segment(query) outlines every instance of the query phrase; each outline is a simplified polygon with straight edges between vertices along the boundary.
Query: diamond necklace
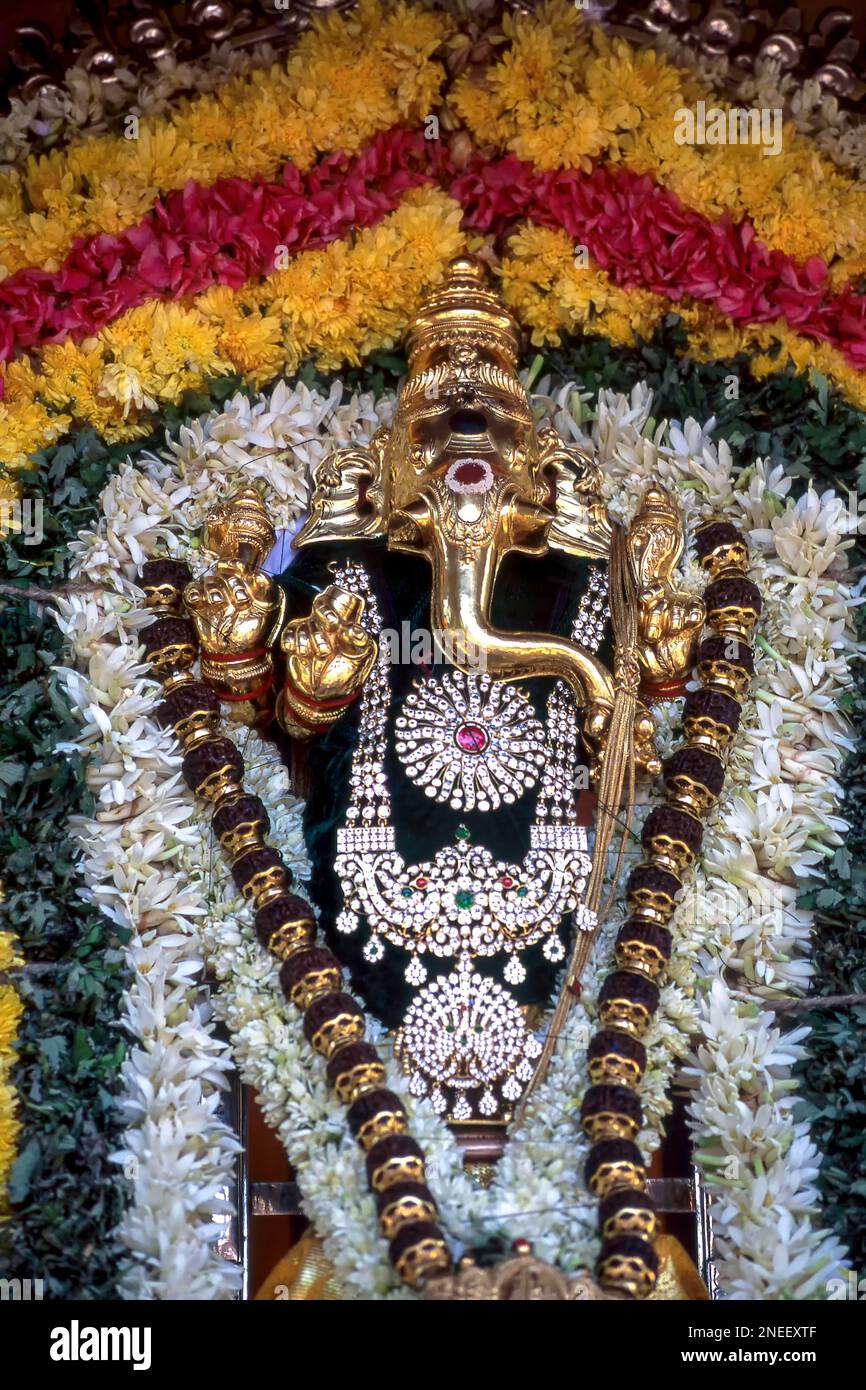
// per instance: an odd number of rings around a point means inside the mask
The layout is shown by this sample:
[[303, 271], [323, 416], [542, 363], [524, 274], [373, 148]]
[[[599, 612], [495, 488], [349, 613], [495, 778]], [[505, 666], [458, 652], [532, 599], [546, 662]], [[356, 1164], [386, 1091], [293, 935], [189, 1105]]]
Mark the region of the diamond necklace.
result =
[[[413, 754], [412, 769], [436, 767], [424, 789], [440, 798], [482, 810], [508, 799], [512, 801], [538, 778], [539, 790], [528, 852], [520, 863], [497, 860], [460, 825], [453, 844], [440, 849], [432, 860], [407, 865], [397, 850], [385, 764], [388, 717], [391, 701], [390, 661], [380, 642], [380, 655], [364, 687], [344, 825], [338, 829], [335, 867], [345, 903], [335, 922], [338, 932], [353, 934], [364, 920], [371, 934], [362, 954], [371, 965], [384, 957], [386, 941], [410, 953], [406, 982], [419, 990], [429, 978], [423, 956], [456, 960], [456, 969], [422, 989], [408, 1009], [396, 1046], [415, 1095], [428, 1094], [440, 1114], [451, 1106], [450, 1119], [507, 1117], [507, 1104], [518, 1100], [540, 1048], [512, 995], [473, 967], [475, 959], [507, 954], [503, 975], [508, 984], [519, 985], [527, 976], [520, 954], [539, 942], [544, 956], [554, 964], [565, 958], [559, 923], [571, 912], [579, 929], [591, 931], [595, 918], [582, 903], [590, 867], [585, 829], [577, 824], [575, 796], [580, 738], [574, 701], [563, 681], [548, 696], [546, 735], [526, 696], [485, 674], [449, 673], [442, 682], [425, 680], [416, 704], [423, 717], [410, 725], [405, 714], [397, 720], [398, 752]], [[600, 644], [606, 620], [606, 581], [603, 572], [594, 569], [577, 613], [573, 634], [594, 651]], [[336, 583], [365, 600], [363, 623], [377, 639], [381, 630], [380, 609], [364, 567], [350, 563], [337, 570]], [[451, 711], [456, 736], [449, 770], [442, 735], [433, 736], [426, 765], [423, 711]], [[472, 753], [482, 759], [491, 747], [504, 757], [519, 742], [523, 777], [489, 758], [483, 775], [471, 770]], [[416, 735], [407, 751], [407, 730]], [[533, 753], [532, 769], [522, 754]]]

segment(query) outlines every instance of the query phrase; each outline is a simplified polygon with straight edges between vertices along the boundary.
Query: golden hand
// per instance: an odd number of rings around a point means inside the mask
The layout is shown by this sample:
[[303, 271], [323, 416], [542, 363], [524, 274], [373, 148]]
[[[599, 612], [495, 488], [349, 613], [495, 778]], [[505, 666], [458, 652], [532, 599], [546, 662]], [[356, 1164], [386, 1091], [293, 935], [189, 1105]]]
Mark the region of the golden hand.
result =
[[377, 642], [359, 623], [365, 607], [363, 599], [332, 584], [314, 599], [310, 617], [291, 621], [284, 630], [281, 645], [286, 658], [286, 682], [278, 704], [278, 718], [289, 733], [307, 737], [334, 722], [358, 694], [369, 674], [378, 653]]
[[695, 642], [705, 619], [704, 605], [701, 600], [658, 581], [638, 591], [638, 652], [644, 679], [651, 684], [663, 684], [685, 677], [691, 667]]
[[224, 700], [238, 701], [245, 697], [252, 699], [265, 693], [273, 679], [273, 661], [268, 649], [275, 638], [284, 606], [282, 592], [267, 574], [253, 570], [239, 560], [225, 559], [218, 561], [205, 575], [187, 585], [184, 594], [184, 605], [196, 628], [201, 645], [201, 678], [212, 685]]
[[184, 604], [196, 628], [203, 650], [216, 655], [239, 655], [250, 650], [268, 645], [279, 605], [277, 587], [268, 574], [252, 570], [238, 561], [220, 560], [203, 576], [187, 585], [184, 594]]

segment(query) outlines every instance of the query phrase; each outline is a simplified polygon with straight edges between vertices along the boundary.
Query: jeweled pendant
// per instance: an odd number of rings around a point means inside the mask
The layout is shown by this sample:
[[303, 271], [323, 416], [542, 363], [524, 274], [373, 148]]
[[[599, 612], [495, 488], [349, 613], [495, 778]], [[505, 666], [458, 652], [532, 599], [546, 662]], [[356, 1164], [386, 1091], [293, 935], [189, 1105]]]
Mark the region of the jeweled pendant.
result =
[[557, 963], [563, 960], [565, 955], [565, 948], [560, 938], [557, 934], [552, 934], [545, 941], [542, 947], [542, 952], [546, 959], [552, 963]]
[[399, 1037], [398, 1056], [407, 1072], [428, 1078], [433, 1090], [449, 1097], [451, 1121], [471, 1120], [475, 1112], [487, 1119], [502, 1113], [502, 1099], [519, 1099], [523, 1084], [514, 1076], [518, 1065], [536, 1055], [540, 1045], [527, 1028], [520, 1006], [507, 990], [493, 980], [476, 972], [468, 953], [459, 957], [455, 971], [435, 979], [420, 993], [407, 1012]]
[[520, 984], [526, 979], [526, 971], [524, 966], [517, 956], [511, 955], [504, 969], [503, 974], [504, 979], [510, 984], [515, 986]]
[[404, 977], [409, 984], [415, 987], [423, 985], [427, 978], [427, 969], [416, 956], [411, 960], [404, 973]]
[[479, 1101], [478, 1106], [479, 1113], [486, 1118], [494, 1116], [499, 1108], [497, 1100], [493, 1092], [488, 1088], [483, 1093]]
[[365, 945], [362, 953], [365, 960], [370, 964], [374, 964], [381, 960], [385, 952], [385, 947], [381, 938], [374, 934]]
[[519, 1099], [522, 1091], [522, 1087], [516, 1076], [509, 1076], [502, 1086], [502, 1094], [505, 1099], [513, 1102]]
[[343, 909], [338, 915], [335, 922], [335, 926], [337, 931], [342, 934], [349, 935], [353, 934], [357, 930], [359, 923], [359, 919], [357, 913], [350, 909]]
[[431, 1094], [430, 1099], [431, 1105], [435, 1113], [440, 1114], [444, 1112], [447, 1108], [447, 1100], [445, 1095], [440, 1087], [436, 1087]]
[[501, 682], [453, 670], [442, 678], [430, 677], [408, 696], [396, 721], [396, 750], [408, 777], [431, 798], [457, 809], [488, 811], [513, 802], [536, 783], [547, 756], [547, 739], [527, 695]]

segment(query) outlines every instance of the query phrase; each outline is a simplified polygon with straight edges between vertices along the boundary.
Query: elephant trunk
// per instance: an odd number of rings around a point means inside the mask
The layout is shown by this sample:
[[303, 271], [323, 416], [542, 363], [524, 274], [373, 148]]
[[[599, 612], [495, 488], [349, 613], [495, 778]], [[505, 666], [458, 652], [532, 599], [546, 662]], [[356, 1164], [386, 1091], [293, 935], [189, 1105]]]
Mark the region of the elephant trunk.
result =
[[614, 695], [612, 679], [601, 663], [574, 642], [551, 633], [504, 632], [491, 625], [489, 617], [493, 586], [501, 554], [495, 546], [482, 547], [475, 554], [457, 553], [459, 547], [445, 544], [435, 547], [432, 555], [431, 624], [447, 641], [446, 657], [462, 671], [484, 670], [496, 680], [520, 681], [542, 676], [566, 681], [580, 707], [595, 704], [613, 705]]

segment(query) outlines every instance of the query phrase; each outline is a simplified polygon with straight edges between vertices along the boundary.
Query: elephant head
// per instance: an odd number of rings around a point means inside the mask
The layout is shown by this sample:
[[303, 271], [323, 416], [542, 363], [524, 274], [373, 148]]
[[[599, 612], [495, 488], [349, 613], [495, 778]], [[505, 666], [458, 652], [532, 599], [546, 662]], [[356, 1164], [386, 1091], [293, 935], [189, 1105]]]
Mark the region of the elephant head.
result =
[[[542, 556], [547, 552], [556, 515], [556, 493], [566, 476], [573, 525], [558, 527], [556, 543], [578, 554], [604, 555], [610, 537], [598, 498], [589, 497], [594, 485], [593, 465], [577, 450], [569, 452], [552, 432], [537, 433], [527, 392], [517, 374], [518, 326], [499, 298], [486, 285], [483, 265], [465, 256], [452, 263], [441, 287], [429, 297], [407, 329], [409, 371], [400, 393], [392, 430], [378, 433], [369, 450], [334, 454], [317, 476], [310, 517], [297, 543], [385, 535], [390, 549], [424, 555], [432, 567], [431, 624], [437, 635], [447, 634], [449, 659], [465, 671], [482, 666], [493, 678], [516, 681], [544, 675], [566, 680], [580, 704], [605, 712], [613, 704], [613, 681], [603, 665], [577, 643], [552, 634], [500, 631], [490, 624], [490, 604], [501, 561], [511, 550]], [[347, 478], [363, 480], [351, 503]]]

